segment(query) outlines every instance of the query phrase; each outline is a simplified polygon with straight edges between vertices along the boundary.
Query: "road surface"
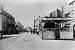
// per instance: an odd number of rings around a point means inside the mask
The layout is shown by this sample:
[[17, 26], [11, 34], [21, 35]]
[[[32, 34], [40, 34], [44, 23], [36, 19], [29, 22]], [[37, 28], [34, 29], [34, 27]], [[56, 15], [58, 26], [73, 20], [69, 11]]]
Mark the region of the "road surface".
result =
[[23, 34], [14, 35], [12, 36], [11, 34], [10, 38], [1, 39], [0, 42], [0, 50], [75, 50], [75, 41], [67, 40], [41, 40], [39, 36], [35, 34], [27, 33], [21, 33]]

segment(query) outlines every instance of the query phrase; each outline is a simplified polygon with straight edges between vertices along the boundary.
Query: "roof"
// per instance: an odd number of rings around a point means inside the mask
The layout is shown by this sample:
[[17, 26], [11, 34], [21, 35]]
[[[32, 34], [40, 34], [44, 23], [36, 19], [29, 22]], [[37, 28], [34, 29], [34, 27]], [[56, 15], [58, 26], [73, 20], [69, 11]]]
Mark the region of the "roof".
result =
[[4, 16], [11, 18], [9, 19], [15, 20], [15, 19], [12, 15], [7, 12], [3, 10], [1, 13], [1, 14], [6, 15]]
[[61, 11], [58, 9], [56, 9], [56, 10], [52, 12], [47, 16], [43, 17], [46, 18], [69, 18], [71, 17], [65, 14]]

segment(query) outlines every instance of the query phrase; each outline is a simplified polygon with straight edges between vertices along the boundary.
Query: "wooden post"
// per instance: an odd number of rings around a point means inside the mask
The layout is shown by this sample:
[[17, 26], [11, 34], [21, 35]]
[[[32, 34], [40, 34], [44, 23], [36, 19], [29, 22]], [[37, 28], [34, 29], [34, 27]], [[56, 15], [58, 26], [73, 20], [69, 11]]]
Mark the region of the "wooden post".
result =
[[34, 18], [34, 33], [32, 34], [35, 34], [35, 15]]

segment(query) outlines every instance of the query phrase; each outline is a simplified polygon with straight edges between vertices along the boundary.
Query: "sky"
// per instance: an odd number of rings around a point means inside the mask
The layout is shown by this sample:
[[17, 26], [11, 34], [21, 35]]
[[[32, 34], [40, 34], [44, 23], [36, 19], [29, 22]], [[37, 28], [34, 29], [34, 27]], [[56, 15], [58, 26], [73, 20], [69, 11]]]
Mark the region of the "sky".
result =
[[64, 7], [64, 11], [65, 13], [69, 12], [70, 8], [68, 7], [71, 7], [67, 5], [72, 1], [74, 0], [0, 0], [0, 4], [2, 4], [4, 8], [4, 10], [8, 12], [14, 17], [15, 17], [16, 22], [18, 22], [18, 21], [22, 23], [24, 26], [24, 27], [31, 26], [32, 28], [33, 24], [34, 16], [37, 18], [39, 16], [43, 16], [48, 14], [58, 8], [61, 10], [62, 8], [61, 9], [62, 4]]

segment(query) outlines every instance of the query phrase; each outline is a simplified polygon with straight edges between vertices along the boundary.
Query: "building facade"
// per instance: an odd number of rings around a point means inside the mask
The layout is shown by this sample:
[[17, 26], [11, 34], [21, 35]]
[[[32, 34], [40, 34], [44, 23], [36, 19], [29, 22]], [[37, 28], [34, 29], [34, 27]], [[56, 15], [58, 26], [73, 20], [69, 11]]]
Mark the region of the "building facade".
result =
[[15, 28], [15, 19], [12, 15], [5, 11], [4, 10], [3, 8], [0, 8], [0, 15], [1, 23], [0, 21], [1, 28], [0, 32], [1, 30], [2, 34], [9, 34], [13, 33], [13, 32]]
[[73, 20], [70, 16], [66, 16], [63, 12], [58, 9], [54, 10], [56, 11], [51, 12], [49, 16], [45, 16], [41, 22], [40, 24], [39, 22], [39, 36], [43, 39], [73, 39], [73, 29], [72, 20]]

